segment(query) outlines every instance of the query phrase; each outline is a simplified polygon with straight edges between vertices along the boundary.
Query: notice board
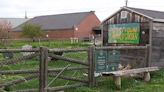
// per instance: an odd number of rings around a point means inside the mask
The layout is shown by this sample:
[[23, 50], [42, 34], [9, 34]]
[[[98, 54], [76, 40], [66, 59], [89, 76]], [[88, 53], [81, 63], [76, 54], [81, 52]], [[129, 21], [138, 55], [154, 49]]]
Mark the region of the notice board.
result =
[[133, 44], [139, 44], [140, 34], [140, 24], [138, 23], [128, 23], [124, 24], [110, 24], [108, 27], [108, 43], [118, 43]]
[[94, 59], [95, 63], [95, 69], [96, 73], [107, 72], [116, 71], [118, 69], [118, 65], [120, 62], [120, 51], [114, 50], [96, 50], [95, 53], [95, 61]]

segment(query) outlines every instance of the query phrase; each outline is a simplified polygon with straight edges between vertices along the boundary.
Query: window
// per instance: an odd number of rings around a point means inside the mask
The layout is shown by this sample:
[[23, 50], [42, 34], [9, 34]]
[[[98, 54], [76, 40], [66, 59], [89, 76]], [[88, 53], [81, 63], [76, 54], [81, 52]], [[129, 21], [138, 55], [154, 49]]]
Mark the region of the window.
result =
[[127, 22], [127, 18], [128, 12], [126, 11], [121, 11], [121, 23], [126, 23]]
[[121, 11], [121, 19], [126, 19], [127, 17], [128, 12], [126, 11]]

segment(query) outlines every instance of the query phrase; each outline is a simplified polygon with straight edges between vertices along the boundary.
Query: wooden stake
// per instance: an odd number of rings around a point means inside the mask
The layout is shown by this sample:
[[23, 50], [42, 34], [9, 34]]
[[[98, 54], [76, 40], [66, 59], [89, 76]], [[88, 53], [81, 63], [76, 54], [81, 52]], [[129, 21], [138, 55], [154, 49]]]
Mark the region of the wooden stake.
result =
[[146, 82], [150, 81], [150, 73], [149, 72], [145, 72], [144, 75], [144, 81]]
[[114, 82], [117, 88], [120, 89], [121, 89], [121, 76], [113, 76], [114, 80]]
[[40, 61], [39, 74], [40, 74], [39, 79], [39, 92], [46, 92], [48, 91], [44, 88], [47, 86], [48, 74], [48, 49], [43, 47], [41, 47], [40, 50]]

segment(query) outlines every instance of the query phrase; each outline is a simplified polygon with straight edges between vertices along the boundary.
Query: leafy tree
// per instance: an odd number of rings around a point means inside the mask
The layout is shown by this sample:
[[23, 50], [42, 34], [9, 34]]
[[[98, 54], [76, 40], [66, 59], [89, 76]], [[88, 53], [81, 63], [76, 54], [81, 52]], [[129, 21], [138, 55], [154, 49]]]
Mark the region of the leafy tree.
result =
[[27, 37], [32, 39], [34, 42], [35, 38], [38, 38], [42, 36], [43, 34], [43, 32], [40, 26], [32, 24], [26, 24], [22, 26], [22, 34]]
[[6, 40], [10, 38], [10, 35], [9, 34], [12, 28], [11, 23], [10, 23], [6, 21], [1, 21], [0, 24], [0, 43], [1, 47], [3, 45], [5, 48], [8, 42], [8, 40]]

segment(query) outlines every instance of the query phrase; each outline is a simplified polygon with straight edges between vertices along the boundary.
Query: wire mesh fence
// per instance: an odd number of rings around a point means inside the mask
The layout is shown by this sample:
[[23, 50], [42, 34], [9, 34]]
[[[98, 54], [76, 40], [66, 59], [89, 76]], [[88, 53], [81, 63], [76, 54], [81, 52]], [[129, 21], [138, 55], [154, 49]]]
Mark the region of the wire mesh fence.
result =
[[[13, 50], [1, 49], [0, 58], [0, 77], [0, 88], [3, 88], [3, 90], [8, 91], [13, 91], [25, 89], [29, 88], [33, 88], [38, 87], [39, 82], [38, 81], [38, 76], [40, 76], [36, 73], [32, 73], [32, 71], [38, 71], [39, 67], [39, 57], [38, 59], [39, 53], [37, 52], [25, 51], [21, 51], [21, 49], [18, 50], [14, 49]], [[29, 84], [33, 84], [34, 85], [29, 85]]]

